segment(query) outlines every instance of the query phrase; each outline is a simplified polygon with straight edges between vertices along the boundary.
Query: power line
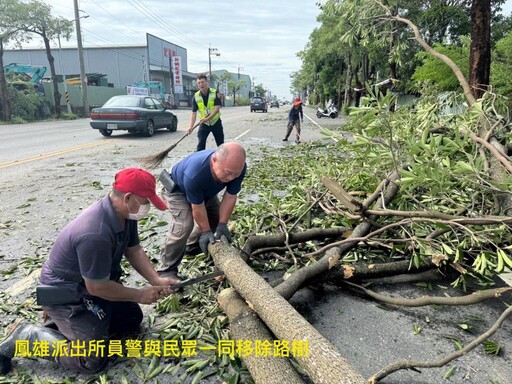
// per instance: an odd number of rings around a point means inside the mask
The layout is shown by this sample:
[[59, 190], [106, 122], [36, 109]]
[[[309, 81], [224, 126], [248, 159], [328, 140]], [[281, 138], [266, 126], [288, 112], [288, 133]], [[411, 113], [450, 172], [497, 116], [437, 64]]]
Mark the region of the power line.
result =
[[183, 41], [201, 48], [207, 48], [203, 45], [190, 38], [186, 35], [178, 31], [167, 23], [161, 17], [138, 0], [127, 0], [132, 6], [149, 19], [157, 24], [165, 30]]
[[[202, 45], [170, 25], [157, 14], [140, 1], [136, 0], [131, 1], [127, 0], [137, 11], [145, 16], [151, 21], [157, 24], [165, 30], [188, 44], [191, 44], [197, 47], [206, 48], [206, 46]], [[94, 0], [89, 0], [97, 7], [136, 34], [140, 34], [140, 30], [135, 30], [126, 23], [111, 13], [96, 1]], [[120, 32], [126, 39], [132, 39], [132, 37]], [[103, 22], [95, 16], [91, 17], [99, 22]], [[94, 35], [101, 39], [102, 38], [95, 34]], [[91, 11], [86, 13], [92, 13]], [[111, 42], [113, 44], [117, 44], [112, 42]], [[102, 40], [109, 41], [104, 39]]]
[[[117, 44], [94, 33], [84, 28], [81, 28], [85, 31], [99, 39], [100, 39], [111, 44], [115, 45], [116, 47], [109, 48], [98, 44], [93, 43], [84, 38], [84, 40], [88, 42], [88, 45], [94, 46], [102, 48], [109, 50], [114, 51], [119, 48], [124, 48], [117, 46], [118, 45]], [[123, 56], [134, 59], [138, 59], [143, 58], [141, 57], [145, 55], [142, 55], [136, 51], [130, 50], [128, 48], [128, 52], [132, 52], [132, 53], [137, 56], [131, 56], [127, 54], [118, 52], [117, 53]], [[143, 47], [145, 48], [145, 44]]]
[[[98, 7], [102, 9], [102, 10], [120, 23], [122, 24], [135, 33], [139, 35], [140, 31], [137, 31], [132, 28], [107, 10], [102, 6], [100, 4], [93, 0], [89, 0], [93, 3]], [[129, 38], [129, 37], [125, 35], [125, 37]], [[96, 19], [95, 16], [94, 18]]]
[[191, 38], [186, 34], [179, 31], [171, 25], [166, 22], [159, 14], [155, 13], [152, 9], [147, 7], [144, 3], [139, 0], [132, 0], [138, 3], [151, 14], [163, 24], [172, 31], [178, 36], [182, 36], [184, 39], [197, 47], [202, 48], [206, 48], [206, 46], [201, 43], [196, 41]]

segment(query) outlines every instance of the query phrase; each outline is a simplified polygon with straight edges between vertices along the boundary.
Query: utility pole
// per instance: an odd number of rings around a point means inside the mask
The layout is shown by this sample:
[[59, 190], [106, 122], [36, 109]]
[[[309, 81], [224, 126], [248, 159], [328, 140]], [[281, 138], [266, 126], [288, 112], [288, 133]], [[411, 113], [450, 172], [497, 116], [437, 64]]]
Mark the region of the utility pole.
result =
[[238, 80], [240, 80], [240, 72], [244, 70], [242, 67], [238, 66]]
[[142, 58], [143, 68], [143, 81], [148, 93], [146, 94], [151, 95], [150, 81], [149, 68], [147, 64], [145, 56], [143, 54]]
[[62, 53], [61, 46], [60, 33], [58, 34], [59, 54], [60, 70], [62, 74], [63, 78], [64, 85], [65, 97], [67, 108], [67, 112], [70, 113], [72, 112], [71, 107], [69, 100], [69, 94], [68, 92], [66, 75], [63, 70]]
[[211, 67], [211, 58], [212, 54], [215, 56], [220, 56], [220, 53], [219, 53], [217, 48], [211, 48], [211, 45], [209, 48], [209, 79], [207, 80], [211, 81], [212, 74]]
[[74, 9], [76, 29], [78, 50], [79, 57], [80, 71], [80, 77], [82, 89], [82, 99], [83, 113], [85, 117], [89, 117], [89, 110], [87, 90], [87, 78], [86, 78], [84, 61], [81, 31], [78, 4], [78, 0], [74, 0]]

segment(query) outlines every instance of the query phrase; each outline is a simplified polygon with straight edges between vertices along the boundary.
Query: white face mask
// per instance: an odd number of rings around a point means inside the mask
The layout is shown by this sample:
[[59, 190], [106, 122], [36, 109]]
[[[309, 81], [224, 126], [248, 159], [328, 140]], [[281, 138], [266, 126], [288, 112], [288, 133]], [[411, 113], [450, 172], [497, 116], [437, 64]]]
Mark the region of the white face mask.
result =
[[150, 209], [150, 203], [144, 204], [140, 204], [139, 202], [139, 208], [137, 213], [131, 213], [129, 208], [128, 207], [129, 212], [128, 219], [138, 221], [144, 217], [149, 213]]

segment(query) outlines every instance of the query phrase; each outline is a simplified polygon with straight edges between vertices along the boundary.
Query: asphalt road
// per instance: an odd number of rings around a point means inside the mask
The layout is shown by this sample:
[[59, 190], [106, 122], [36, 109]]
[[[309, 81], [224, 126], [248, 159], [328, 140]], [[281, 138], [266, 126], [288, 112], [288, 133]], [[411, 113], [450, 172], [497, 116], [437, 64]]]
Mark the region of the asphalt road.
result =
[[[189, 124], [190, 110], [175, 110], [178, 120], [178, 131], [158, 130], [153, 137], [148, 138], [122, 131], [115, 132], [108, 139], [90, 127], [88, 119], [69, 121], [49, 121], [18, 125], [0, 125], [2, 136], [0, 143], [0, 264], [16, 261], [15, 255], [32, 254], [36, 248], [52, 242], [59, 230], [81, 210], [106, 193], [117, 171], [126, 167], [143, 167], [142, 157], [155, 154], [165, 149], [184, 135]], [[248, 106], [221, 109], [226, 141], [237, 140], [250, 152], [248, 162], [264, 147], [271, 146], [294, 145], [293, 141], [281, 142], [285, 130], [288, 108], [271, 108], [268, 113], [251, 112]], [[168, 167], [195, 150], [197, 139], [194, 133], [179, 144], [160, 167]], [[321, 136], [313, 109], [307, 109], [302, 140], [318, 140]], [[332, 120], [320, 119], [323, 124], [340, 125], [342, 119]], [[210, 135], [206, 148], [215, 148], [214, 136]]]
[[[82, 119], [71, 121], [46, 121], [26, 124], [0, 125], [2, 140], [0, 144], [0, 183], [8, 178], [9, 172], [15, 172], [18, 176], [28, 170], [37, 170], [40, 165], [49, 165], [84, 154], [96, 153], [93, 149], [100, 149], [100, 153], [104, 153], [113, 147], [122, 149], [132, 147], [134, 152], [147, 150], [152, 153], [179, 139], [184, 133], [189, 124], [190, 110], [183, 109], [172, 111], [178, 116], [178, 131], [171, 133], [164, 129], [157, 131], [153, 137], [149, 138], [127, 133], [126, 131], [114, 131], [111, 138], [104, 138], [98, 131], [91, 128], [88, 119]], [[278, 145], [285, 131], [288, 108], [269, 108], [268, 113], [255, 112], [250, 114], [249, 107], [222, 108], [222, 120], [224, 125], [226, 140], [236, 140], [250, 146], [253, 142], [257, 145]], [[313, 140], [319, 138], [319, 126], [328, 126], [339, 125], [343, 118], [331, 119], [319, 119], [314, 116], [314, 110], [307, 107], [303, 132], [304, 140]], [[195, 150], [196, 141], [194, 132], [190, 137], [180, 143], [173, 153], [188, 153]], [[214, 139], [210, 137], [208, 147], [215, 147]], [[109, 159], [104, 157], [100, 163], [104, 163]]]
[[[107, 192], [115, 173], [122, 168], [141, 165], [140, 158], [163, 150], [181, 137], [187, 127], [190, 110], [178, 110], [178, 131], [173, 133], [163, 130], [148, 138], [116, 131], [111, 138], [105, 138], [89, 127], [87, 120], [48, 122], [19, 125], [1, 125], [0, 129], [3, 133], [0, 145], [0, 268], [3, 272], [18, 263], [21, 257], [46, 254], [60, 229], [83, 209]], [[302, 289], [291, 301], [302, 314], [366, 377], [388, 364], [401, 359], [411, 359], [428, 361], [438, 359], [455, 350], [454, 339], [465, 345], [491, 325], [505, 308], [505, 303], [511, 304], [510, 295], [474, 306], [458, 308], [439, 307], [411, 308], [384, 307], [374, 302], [334, 287], [325, 287], [321, 289]], [[465, 356], [441, 368], [397, 372], [381, 382], [389, 384], [464, 383], [481, 384], [512, 384], [511, 340], [512, 320], [506, 320], [503, 326], [492, 339], [502, 346], [501, 356], [487, 355], [480, 346]], [[250, 113], [248, 107], [222, 109], [226, 140], [239, 140], [248, 150], [248, 163], [264, 147], [277, 148], [295, 143], [281, 141], [284, 133], [288, 108], [270, 109], [268, 113]], [[416, 297], [422, 295], [457, 295], [461, 293], [449, 287], [450, 280], [433, 282], [429, 289], [412, 284], [375, 284], [371, 287], [379, 292], [395, 296]], [[302, 137], [304, 141], [321, 139], [320, 126], [341, 125], [344, 119], [316, 119], [313, 109], [307, 108]], [[184, 139], [162, 166], [168, 167], [195, 149], [196, 137]], [[25, 276], [19, 271], [0, 279], [0, 289], [4, 290]], [[472, 325], [470, 331], [462, 329], [460, 325], [465, 322]], [[5, 327], [12, 319], [6, 316], [1, 322]], [[206, 147], [212, 148], [216, 145], [211, 137]], [[443, 377], [452, 368], [453, 374], [448, 380]]]

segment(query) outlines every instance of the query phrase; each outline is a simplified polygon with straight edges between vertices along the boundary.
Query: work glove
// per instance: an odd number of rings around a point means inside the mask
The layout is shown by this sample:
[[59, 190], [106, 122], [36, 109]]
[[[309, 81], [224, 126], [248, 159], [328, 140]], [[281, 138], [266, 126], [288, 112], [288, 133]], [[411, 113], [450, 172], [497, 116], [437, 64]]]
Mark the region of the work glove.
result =
[[212, 231], [209, 231], [201, 233], [199, 240], [199, 245], [202, 251], [205, 255], [208, 255], [208, 244], [212, 244], [215, 243], [215, 239], [214, 235]]
[[222, 237], [220, 236], [225, 236], [228, 242], [231, 243], [232, 241], [232, 237], [230, 232], [227, 226], [227, 224], [223, 223], [219, 223], [216, 230], [215, 235], [215, 239], [219, 240]]

